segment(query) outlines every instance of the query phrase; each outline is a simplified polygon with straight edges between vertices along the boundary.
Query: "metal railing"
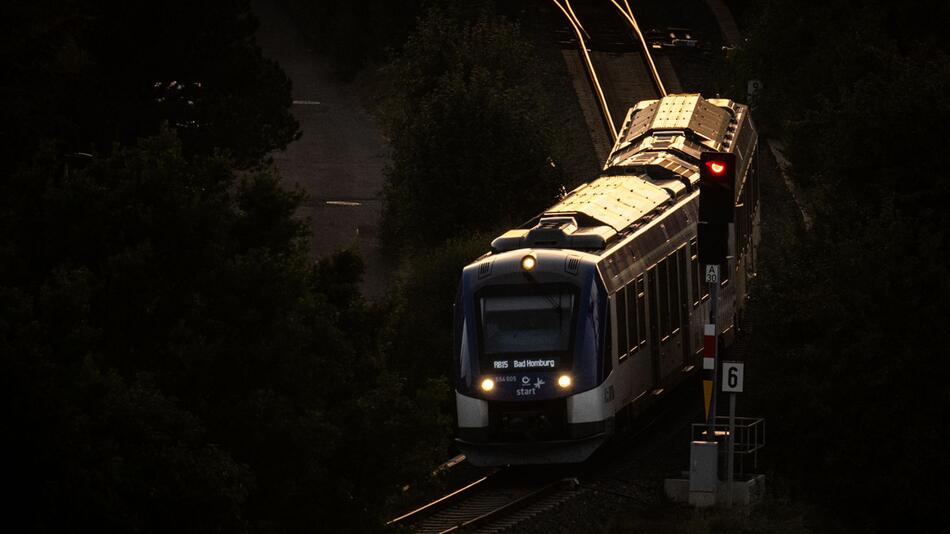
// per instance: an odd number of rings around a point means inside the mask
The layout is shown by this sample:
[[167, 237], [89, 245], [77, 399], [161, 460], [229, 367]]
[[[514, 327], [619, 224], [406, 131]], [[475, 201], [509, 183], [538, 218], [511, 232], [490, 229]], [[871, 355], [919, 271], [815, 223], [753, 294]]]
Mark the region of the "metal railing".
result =
[[[765, 445], [765, 418], [745, 417], [735, 417], [734, 438], [734, 450], [737, 460], [736, 473], [741, 474], [750, 473], [746, 469], [745, 462], [751, 459], [753, 469], [757, 468], [757, 459], [758, 453]], [[730, 423], [728, 416], [715, 416], [714, 421], [715, 440], [720, 444], [719, 453], [721, 457], [728, 454], [728, 445]], [[708, 441], [708, 424], [704, 422], [691, 424], [691, 440], [696, 441]]]

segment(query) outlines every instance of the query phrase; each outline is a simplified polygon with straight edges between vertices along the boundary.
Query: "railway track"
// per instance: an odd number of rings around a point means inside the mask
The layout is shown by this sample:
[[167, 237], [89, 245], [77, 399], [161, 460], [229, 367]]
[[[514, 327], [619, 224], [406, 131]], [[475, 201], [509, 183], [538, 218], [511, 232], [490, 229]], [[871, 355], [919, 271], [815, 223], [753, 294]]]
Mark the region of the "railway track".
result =
[[[657, 498], [656, 487], [672, 469], [680, 469], [687, 452], [689, 424], [703, 417], [698, 377], [692, 375], [675, 391], [668, 392], [666, 401], [638, 417], [627, 430], [614, 437], [586, 463], [574, 466], [545, 466], [545, 470], [522, 468], [507, 468], [491, 471], [430, 502], [391, 520], [387, 524], [422, 533], [481, 532], [501, 533], [514, 530], [533, 520], [533, 531], [566, 531], [566, 524], [557, 524], [557, 510], [572, 505], [583, 507], [592, 500], [621, 499], [628, 506], [632, 499], [646, 501]], [[629, 106], [640, 100], [660, 98], [668, 92], [627, 0], [573, 0], [552, 0], [569, 25], [560, 32], [558, 41], [566, 48], [576, 47], [583, 71], [575, 71], [578, 79], [587, 78], [590, 97], [599, 109], [601, 128], [611, 144], [615, 141]], [[742, 354], [746, 343], [734, 352]]]
[[553, 478], [549, 475], [538, 475], [529, 471], [509, 468], [494, 471], [444, 496], [390, 521], [386, 524], [408, 526], [413, 532], [437, 534], [457, 532], [500, 532], [547, 510], [572, 497], [577, 488], [577, 479], [563, 478]]
[[650, 492], [643, 489], [659, 483], [659, 475], [641, 467], [656, 464], [655, 459], [666, 454], [674, 457], [666, 460], [678, 465], [684, 452], [670, 447], [671, 443], [688, 443], [685, 438], [674, 440], [674, 436], [688, 432], [688, 425], [702, 416], [698, 379], [692, 378], [670, 393], [669, 402], [657, 405], [638, 417], [635, 423], [612, 439], [588, 461], [582, 464], [562, 466], [536, 466], [512, 467], [493, 470], [443, 496], [389, 521], [389, 525], [405, 526], [412, 532], [436, 534], [458, 532], [496, 533], [507, 532], [531, 522], [546, 521], [560, 508], [582, 496], [618, 496], [629, 501], [632, 495], [643, 495]]
[[591, 57], [591, 51], [588, 44], [592, 39], [590, 35], [574, 12], [569, 0], [563, 0], [563, 4], [558, 0], [551, 0], [564, 15], [576, 35], [576, 42], [582, 58], [584, 67], [591, 85], [591, 89], [596, 96], [604, 126], [611, 142], [616, 140], [618, 133], [614, 117], [611, 113], [604, 91], [597, 74], [597, 70]]
[[[588, 1], [552, 0], [567, 22], [573, 35], [573, 39], [561, 37], [559, 41], [565, 44], [576, 44], [582, 65], [598, 108], [603, 130], [606, 134], [606, 140], [594, 140], [599, 156], [606, 157], [605, 151], [615, 142], [629, 106], [640, 100], [658, 98], [666, 95], [666, 89], [651, 55], [650, 50], [627, 0], [623, 0], [623, 5], [616, 0]], [[580, 95], [582, 101], [587, 99]]]

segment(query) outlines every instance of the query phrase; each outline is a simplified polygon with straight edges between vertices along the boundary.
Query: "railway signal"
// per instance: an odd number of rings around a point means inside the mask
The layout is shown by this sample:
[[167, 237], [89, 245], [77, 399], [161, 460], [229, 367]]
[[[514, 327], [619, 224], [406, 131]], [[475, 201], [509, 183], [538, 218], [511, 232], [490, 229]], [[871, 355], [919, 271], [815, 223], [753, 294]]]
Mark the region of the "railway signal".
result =
[[735, 202], [736, 158], [735, 153], [717, 152], [704, 152], [700, 154], [699, 213], [697, 229], [698, 259], [700, 263], [713, 268], [706, 274], [710, 289], [710, 311], [709, 322], [705, 325], [704, 362], [704, 395], [708, 427], [708, 440], [715, 441], [714, 423], [716, 410], [716, 395], [715, 388], [718, 377], [718, 320], [719, 278], [718, 265], [727, 264], [729, 227], [734, 220]]
[[728, 239], [729, 225], [726, 223], [708, 223], [700, 221], [697, 226], [698, 261], [702, 264], [707, 266], [725, 264], [728, 254]]
[[729, 223], [733, 223], [735, 207], [734, 195], [736, 168], [736, 158], [734, 153], [702, 152], [700, 159], [700, 170], [699, 221], [697, 232], [699, 263], [707, 265], [716, 265], [724, 263], [728, 254], [728, 243]]
[[734, 222], [736, 163], [736, 157], [734, 153], [717, 152], [703, 152], [700, 156], [700, 178], [699, 221], [704, 223], [725, 224]]

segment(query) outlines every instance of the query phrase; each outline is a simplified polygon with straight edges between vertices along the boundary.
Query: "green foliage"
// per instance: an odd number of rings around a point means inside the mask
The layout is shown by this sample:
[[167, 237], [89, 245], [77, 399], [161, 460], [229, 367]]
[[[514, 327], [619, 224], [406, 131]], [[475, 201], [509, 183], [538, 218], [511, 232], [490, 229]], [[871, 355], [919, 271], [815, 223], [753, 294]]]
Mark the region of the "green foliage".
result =
[[410, 258], [401, 273], [398, 283], [389, 303], [390, 316], [387, 322], [386, 351], [394, 362], [411, 381], [424, 381], [429, 377], [447, 377], [453, 375], [452, 361], [453, 307], [459, 286], [462, 268], [485, 252], [487, 239], [480, 234], [468, 239], [452, 240], [424, 255]]
[[409, 391], [376, 348], [382, 315], [364, 304], [357, 289], [363, 267], [353, 253], [345, 252], [314, 265], [307, 262], [304, 224], [292, 217], [302, 195], [282, 189], [279, 179], [267, 172], [243, 174], [239, 180], [221, 157], [187, 157], [175, 134], [168, 129], [132, 148], [118, 148], [83, 171], [64, 172], [58, 158], [45, 152], [1, 187], [0, 248], [16, 261], [3, 262], [0, 290], [0, 373], [10, 414], [2, 426], [20, 463], [7, 482], [19, 490], [18, 520], [39, 529], [159, 531], [295, 531], [374, 530], [379, 524], [378, 510], [393, 488], [432, 463], [444, 421], [437, 411], [443, 384], [421, 384]]
[[948, 521], [940, 493], [928, 494], [929, 479], [949, 473], [945, 452], [948, 429], [936, 424], [950, 406], [943, 378], [948, 368], [933, 341], [933, 326], [948, 319], [944, 278], [946, 263], [931, 226], [885, 213], [849, 225], [850, 234], [842, 235], [839, 225], [819, 226], [778, 257], [771, 257], [761, 277], [768, 281], [756, 295], [758, 319], [768, 327], [757, 352], [768, 355], [755, 365], [764, 387], [759, 399], [769, 418], [771, 451], [780, 459], [776, 467], [794, 482], [795, 491], [822, 499], [867, 528], [889, 530], [900, 524], [906, 516], [920, 517], [929, 530]]
[[243, 167], [255, 166], [269, 151], [282, 148], [297, 135], [297, 125], [288, 109], [291, 99], [289, 81], [276, 63], [263, 58], [253, 39], [256, 24], [246, 0], [204, 3], [185, 2], [133, 3], [109, 0], [102, 2], [15, 2], [5, 7], [0, 30], [5, 37], [0, 52], [7, 73], [0, 85], [0, 121], [5, 125], [0, 137], [0, 169], [33, 153], [38, 139], [57, 139], [63, 152], [107, 153], [114, 142], [132, 144], [137, 137], [155, 134], [163, 120], [175, 126], [189, 153], [209, 154], [216, 149], [228, 150], [234, 162]]
[[950, 118], [943, 88], [950, 84], [950, 47], [938, 35], [935, 21], [947, 18], [946, 6], [914, 1], [899, 8], [839, 0], [811, 6], [777, 0], [765, 6], [749, 47], [739, 60], [743, 75], [761, 77], [765, 83], [760, 115], [768, 130], [783, 135], [793, 167], [792, 176], [803, 189], [816, 223], [810, 231], [777, 232], [778, 242], [765, 241], [761, 278], [755, 292], [759, 357], [750, 373], [759, 376], [763, 386], [756, 397], [768, 417], [775, 471], [789, 481], [791, 493], [821, 502], [849, 525], [880, 532], [905, 530], [911, 517], [916, 531], [939, 531], [950, 525], [945, 503], [947, 492], [930, 483], [950, 475], [945, 449], [950, 433], [942, 421], [950, 409], [950, 399], [943, 379], [950, 367], [936, 340], [938, 326], [950, 320], [950, 294], [946, 281], [949, 186], [941, 173], [945, 151], [941, 128]]
[[393, 162], [387, 174], [383, 219], [384, 241], [391, 249], [436, 245], [448, 238], [515, 225], [552, 203], [562, 176], [551, 160], [559, 140], [552, 125], [548, 94], [536, 67], [534, 48], [520, 36], [517, 26], [491, 14], [489, 8], [433, 7], [422, 19], [388, 74], [392, 91], [383, 110], [384, 124], [392, 140]]
[[[16, 459], [5, 481], [14, 490], [7, 522], [37, 531], [222, 532], [379, 530], [381, 503], [399, 486], [440, 460], [446, 420], [438, 411], [447, 389], [443, 381], [406, 382], [378, 348], [385, 312], [364, 303], [358, 289], [363, 265], [354, 253], [344, 251], [315, 265], [309, 262], [306, 225], [295, 216], [303, 194], [285, 190], [273, 171], [255, 169], [268, 151], [285, 146], [295, 135], [288, 80], [275, 63], [264, 60], [253, 40], [254, 21], [244, 0], [210, 5], [16, 2], [3, 11], [0, 53], [9, 74], [0, 85], [0, 173], [0, 385], [7, 410], [1, 424], [7, 457]], [[90, 151], [92, 158], [68, 156], [75, 151]]]
[[453, 374], [453, 310], [462, 268], [483, 253], [486, 239], [481, 235], [464, 240], [452, 240], [424, 255], [408, 259], [385, 303], [386, 317], [381, 335], [382, 348], [392, 368], [405, 383], [420, 386], [413, 396], [416, 429], [410, 434], [393, 432], [389, 438], [394, 445], [413, 448], [412, 442], [422, 437], [427, 438], [417, 444], [413, 459], [416, 466], [432, 466], [432, 459], [445, 457], [448, 453], [450, 423], [454, 419], [453, 385], [449, 379]]

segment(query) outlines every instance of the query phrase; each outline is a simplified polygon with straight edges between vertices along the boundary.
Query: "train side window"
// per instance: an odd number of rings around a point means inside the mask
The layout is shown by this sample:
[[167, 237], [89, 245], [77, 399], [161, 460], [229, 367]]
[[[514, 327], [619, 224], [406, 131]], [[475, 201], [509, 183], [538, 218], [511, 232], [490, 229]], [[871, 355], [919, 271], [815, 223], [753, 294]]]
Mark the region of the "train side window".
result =
[[755, 180], [756, 182], [756, 175], [754, 165], [751, 170], [748, 199], [748, 204], [749, 208], [747, 214], [747, 223], [748, 245], [751, 249], [752, 244], [754, 216], [757, 208], [756, 189]]
[[602, 353], [603, 361], [603, 377], [606, 378], [610, 373], [612, 369], [612, 361], [613, 357], [612, 348], [612, 340], [611, 321], [606, 321], [606, 325], [604, 341], [604, 345]]
[[670, 293], [669, 297], [670, 319], [670, 327], [671, 335], [676, 334], [680, 327], [680, 293], [682, 290], [679, 283], [680, 278], [679, 271], [680, 266], [677, 260], [680, 251], [678, 251], [666, 259], [669, 263], [669, 279]]
[[636, 280], [635, 290], [637, 303], [637, 318], [638, 344], [643, 345], [646, 343], [647, 337], [645, 321], [646, 316], [645, 309], [645, 287], [644, 278], [641, 274]]
[[637, 303], [637, 295], [636, 288], [634, 284], [627, 285], [627, 295], [626, 299], [627, 307], [627, 323], [628, 337], [627, 335], [628, 345], [627, 350], [632, 353], [638, 349], [639, 345], [638, 341], [639, 337], [637, 329], [638, 322]]
[[698, 258], [697, 239], [692, 239], [689, 244], [690, 253], [692, 286], [692, 301], [694, 307], [699, 305], [700, 301], [700, 284], [701, 286], [700, 270]]
[[658, 264], [658, 275], [659, 287], [657, 296], [658, 300], [660, 317], [659, 330], [661, 341], [668, 340], [670, 333], [669, 284], [669, 270], [668, 259], [665, 259]]
[[739, 195], [738, 206], [735, 211], [734, 237], [735, 239], [737, 255], [741, 255], [744, 247], [745, 225], [746, 207], [745, 200], [748, 183], [744, 180], [739, 191]]
[[659, 263], [650, 268], [647, 272], [647, 283], [650, 294], [649, 313], [650, 319], [649, 334], [649, 338], [652, 350], [656, 350], [659, 345], [661, 334], [659, 327], [660, 322], [659, 315], [658, 267]]
[[626, 295], [626, 288], [622, 288], [616, 293], [615, 300], [618, 347], [618, 359], [623, 360], [626, 356], [628, 344], [627, 338]]
[[752, 198], [752, 182], [755, 173], [750, 170], [746, 178], [741, 194], [741, 201], [743, 205], [741, 212], [741, 217], [737, 221], [740, 225], [741, 241], [737, 241], [737, 249], [742, 255], [747, 250], [750, 244], [752, 214], [754, 210], [754, 202]]
[[676, 324], [681, 327], [688, 322], [689, 309], [690, 299], [688, 285], [688, 275], [687, 271], [688, 267], [686, 245], [679, 247], [676, 253], [676, 261], [678, 268], [679, 298], [676, 302], [679, 318]]

